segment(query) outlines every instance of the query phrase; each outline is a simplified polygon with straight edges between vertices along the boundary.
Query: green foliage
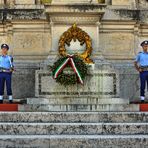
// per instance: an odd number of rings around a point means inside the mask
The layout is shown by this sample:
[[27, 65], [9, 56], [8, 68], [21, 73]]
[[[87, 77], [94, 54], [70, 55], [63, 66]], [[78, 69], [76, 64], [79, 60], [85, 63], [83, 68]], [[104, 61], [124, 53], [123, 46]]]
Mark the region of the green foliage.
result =
[[[64, 73], [64, 69], [58, 76], [56, 80], [56, 82], [60, 83], [61, 84], [66, 86], [67, 85], [73, 85], [79, 82], [78, 79], [77, 75], [74, 73]], [[83, 60], [76, 56], [74, 56], [73, 59], [76, 66], [81, 76], [82, 80], [84, 80], [87, 74], [87, 67], [85, 63], [84, 64]], [[62, 63], [64, 62], [67, 57], [62, 57], [60, 58], [56, 61], [52, 67], [52, 74], [54, 75], [57, 69], [61, 64]], [[67, 67], [70, 67], [70, 65], [67, 65]]]

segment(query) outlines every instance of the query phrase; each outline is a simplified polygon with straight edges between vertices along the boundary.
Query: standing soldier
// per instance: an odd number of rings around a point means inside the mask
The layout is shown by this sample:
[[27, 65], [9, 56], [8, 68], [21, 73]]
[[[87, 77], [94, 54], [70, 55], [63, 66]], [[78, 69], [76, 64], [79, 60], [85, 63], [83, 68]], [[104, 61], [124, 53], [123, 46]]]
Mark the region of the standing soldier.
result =
[[0, 57], [0, 104], [4, 103], [3, 102], [4, 89], [5, 83], [6, 81], [7, 92], [8, 97], [9, 95], [9, 103], [13, 103], [12, 92], [11, 85], [11, 81], [12, 73], [14, 69], [13, 63], [13, 59], [12, 57], [8, 55], [9, 46], [6, 44], [2, 44], [1, 47], [1, 51], [2, 53]]
[[138, 53], [138, 54], [135, 61], [135, 67], [140, 74], [140, 96], [141, 96], [140, 98], [142, 103], [144, 102], [145, 98], [145, 91], [146, 81], [148, 86], [148, 41], [143, 41], [141, 44], [141, 45], [143, 49], [143, 51]]

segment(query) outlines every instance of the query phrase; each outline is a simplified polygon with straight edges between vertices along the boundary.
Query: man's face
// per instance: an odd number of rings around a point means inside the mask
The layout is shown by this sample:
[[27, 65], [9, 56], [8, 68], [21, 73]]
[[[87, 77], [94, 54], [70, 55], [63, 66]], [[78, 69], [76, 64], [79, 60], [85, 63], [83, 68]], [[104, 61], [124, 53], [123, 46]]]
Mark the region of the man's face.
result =
[[8, 53], [8, 49], [6, 48], [2, 48], [1, 50], [3, 55], [6, 55]]
[[148, 48], [148, 45], [144, 45], [142, 46], [143, 50], [143, 51], [147, 52]]

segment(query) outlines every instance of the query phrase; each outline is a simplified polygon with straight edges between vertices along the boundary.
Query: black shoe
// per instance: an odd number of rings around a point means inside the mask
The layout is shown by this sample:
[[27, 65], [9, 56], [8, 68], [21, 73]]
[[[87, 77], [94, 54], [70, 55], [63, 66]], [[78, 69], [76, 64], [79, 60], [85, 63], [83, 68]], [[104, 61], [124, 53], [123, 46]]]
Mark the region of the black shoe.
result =
[[0, 100], [0, 104], [3, 104], [3, 100]]
[[9, 103], [12, 104], [13, 104], [13, 100], [9, 100]]
[[141, 103], [145, 103], [145, 101], [143, 100], [141, 100]]

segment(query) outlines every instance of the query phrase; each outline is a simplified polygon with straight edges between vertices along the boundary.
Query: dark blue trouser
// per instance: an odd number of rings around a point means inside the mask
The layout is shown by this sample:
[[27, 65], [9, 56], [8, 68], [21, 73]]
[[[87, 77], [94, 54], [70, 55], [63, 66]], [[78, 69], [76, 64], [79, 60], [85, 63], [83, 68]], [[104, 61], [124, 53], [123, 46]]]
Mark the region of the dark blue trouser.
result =
[[140, 73], [140, 94], [141, 96], [145, 96], [145, 91], [146, 83], [147, 81], [147, 88], [148, 86], [148, 71], [144, 71]]
[[5, 83], [6, 81], [7, 95], [11, 96], [12, 95], [11, 82], [12, 73], [0, 72], [0, 94], [1, 96], [4, 95], [4, 91]]

